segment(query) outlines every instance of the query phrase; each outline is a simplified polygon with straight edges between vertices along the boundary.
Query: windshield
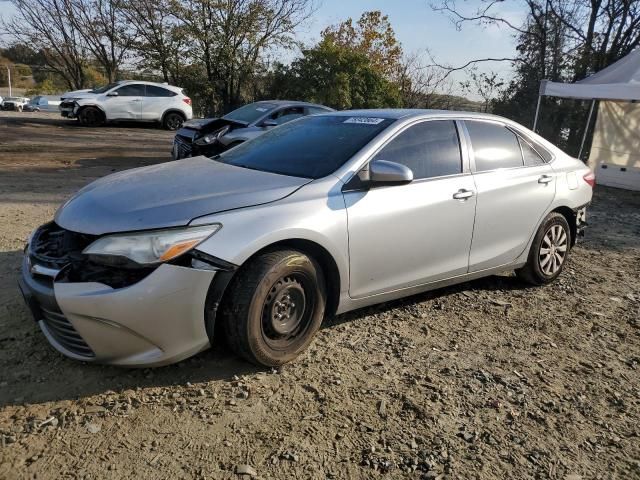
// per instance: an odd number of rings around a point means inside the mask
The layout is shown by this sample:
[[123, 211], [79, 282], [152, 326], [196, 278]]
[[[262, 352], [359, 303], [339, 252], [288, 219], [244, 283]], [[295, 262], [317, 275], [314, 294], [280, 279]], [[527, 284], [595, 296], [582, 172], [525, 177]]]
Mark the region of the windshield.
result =
[[264, 102], [258, 102], [249, 104], [239, 108], [229, 113], [223, 117], [224, 119], [233, 120], [249, 124], [254, 122], [276, 107], [275, 104]]
[[120, 84], [119, 82], [115, 82], [104, 86], [95, 88], [88, 93], [90, 93], [99, 94], [104, 93]]
[[335, 171], [395, 120], [364, 117], [323, 116], [303, 117], [273, 129], [263, 135], [230, 150], [216, 159], [221, 162], [252, 169], [291, 176], [316, 179], [324, 177]]

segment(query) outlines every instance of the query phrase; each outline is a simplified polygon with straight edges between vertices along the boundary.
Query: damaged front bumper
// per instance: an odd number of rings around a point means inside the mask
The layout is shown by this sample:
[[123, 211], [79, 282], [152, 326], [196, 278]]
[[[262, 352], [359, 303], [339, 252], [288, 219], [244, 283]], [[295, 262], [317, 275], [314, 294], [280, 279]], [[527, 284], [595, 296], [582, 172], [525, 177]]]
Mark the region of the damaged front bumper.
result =
[[590, 204], [586, 204], [582, 206], [574, 209], [575, 220], [576, 224], [576, 237], [575, 242], [580, 237], [584, 237], [586, 229], [588, 225], [587, 220], [587, 216], [586, 212], [589, 205]]
[[60, 103], [59, 108], [62, 117], [69, 118], [77, 118], [78, 104], [74, 101], [64, 101]]
[[135, 367], [163, 365], [179, 361], [207, 348], [210, 344], [205, 322], [205, 307], [209, 288], [216, 274], [215, 270], [168, 264], [162, 264], [140, 280], [119, 288], [95, 281], [69, 281], [64, 268], [60, 270], [32, 262], [28, 250], [24, 257], [19, 285], [26, 302], [39, 326], [51, 345], [66, 356], [79, 360]]

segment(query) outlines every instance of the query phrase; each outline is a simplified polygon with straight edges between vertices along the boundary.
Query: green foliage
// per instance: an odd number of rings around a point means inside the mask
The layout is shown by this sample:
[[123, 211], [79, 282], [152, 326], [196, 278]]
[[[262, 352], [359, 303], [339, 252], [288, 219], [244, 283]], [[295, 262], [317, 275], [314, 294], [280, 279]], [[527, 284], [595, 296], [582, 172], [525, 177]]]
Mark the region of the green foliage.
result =
[[37, 83], [35, 87], [29, 89], [25, 92], [25, 96], [30, 97], [37, 95], [52, 95], [57, 93], [60, 91], [60, 87], [50, 78], [48, 78], [41, 82]]
[[290, 66], [278, 65], [274, 73], [271, 94], [276, 98], [294, 98], [322, 104], [338, 109], [393, 107], [400, 105], [400, 96], [397, 86], [385, 78], [365, 54], [334, 43], [328, 40], [324, 40], [314, 48], [303, 51], [302, 57], [294, 60]]
[[322, 43], [326, 42], [341, 47], [352, 50], [365, 55], [369, 58], [372, 67], [389, 79], [396, 79], [401, 69], [403, 51], [400, 43], [397, 39], [388, 17], [379, 11], [368, 11], [363, 13], [355, 25], [351, 18], [339, 24], [326, 28], [322, 33]]

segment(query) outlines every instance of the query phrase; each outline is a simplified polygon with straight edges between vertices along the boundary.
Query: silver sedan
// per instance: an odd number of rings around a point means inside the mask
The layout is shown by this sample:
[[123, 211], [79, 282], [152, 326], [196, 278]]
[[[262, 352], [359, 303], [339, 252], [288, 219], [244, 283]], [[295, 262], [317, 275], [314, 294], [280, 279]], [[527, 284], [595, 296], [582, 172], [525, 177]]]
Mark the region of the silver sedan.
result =
[[222, 332], [235, 353], [256, 364], [274, 366], [290, 361], [307, 347], [326, 316], [513, 269], [521, 280], [541, 286], [560, 276], [572, 248], [585, 225], [585, 210], [592, 198], [593, 172], [523, 126], [500, 117], [462, 112], [400, 110], [364, 110], [329, 113], [295, 120], [214, 158], [200, 157], [121, 172], [99, 180], [82, 189], [59, 209], [53, 221], [35, 230], [26, 246], [20, 285], [25, 298], [45, 336], [58, 351], [76, 359], [132, 366], [168, 364], [210, 347], [215, 333]]

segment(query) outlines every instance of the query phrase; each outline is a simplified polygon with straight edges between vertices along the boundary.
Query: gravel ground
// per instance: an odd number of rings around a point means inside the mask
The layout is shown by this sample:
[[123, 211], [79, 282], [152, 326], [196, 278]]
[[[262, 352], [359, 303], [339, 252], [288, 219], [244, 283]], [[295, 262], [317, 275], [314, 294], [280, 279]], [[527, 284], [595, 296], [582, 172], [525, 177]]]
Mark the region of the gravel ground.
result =
[[151, 370], [130, 370], [85, 364], [66, 359], [49, 346], [21, 300], [16, 284], [23, 241], [33, 228], [51, 218], [57, 206], [78, 187], [113, 171], [168, 160], [172, 134], [158, 129], [127, 126], [84, 129], [51, 114], [0, 114], [0, 478], [7, 478], [261, 478], [480, 478], [625, 479], [640, 478], [640, 194], [597, 186], [586, 239], [575, 248], [567, 268], [557, 283], [543, 288], [527, 288], [508, 273], [330, 318], [306, 354], [280, 370], [260, 370], [237, 359], [222, 344], [178, 365]]

